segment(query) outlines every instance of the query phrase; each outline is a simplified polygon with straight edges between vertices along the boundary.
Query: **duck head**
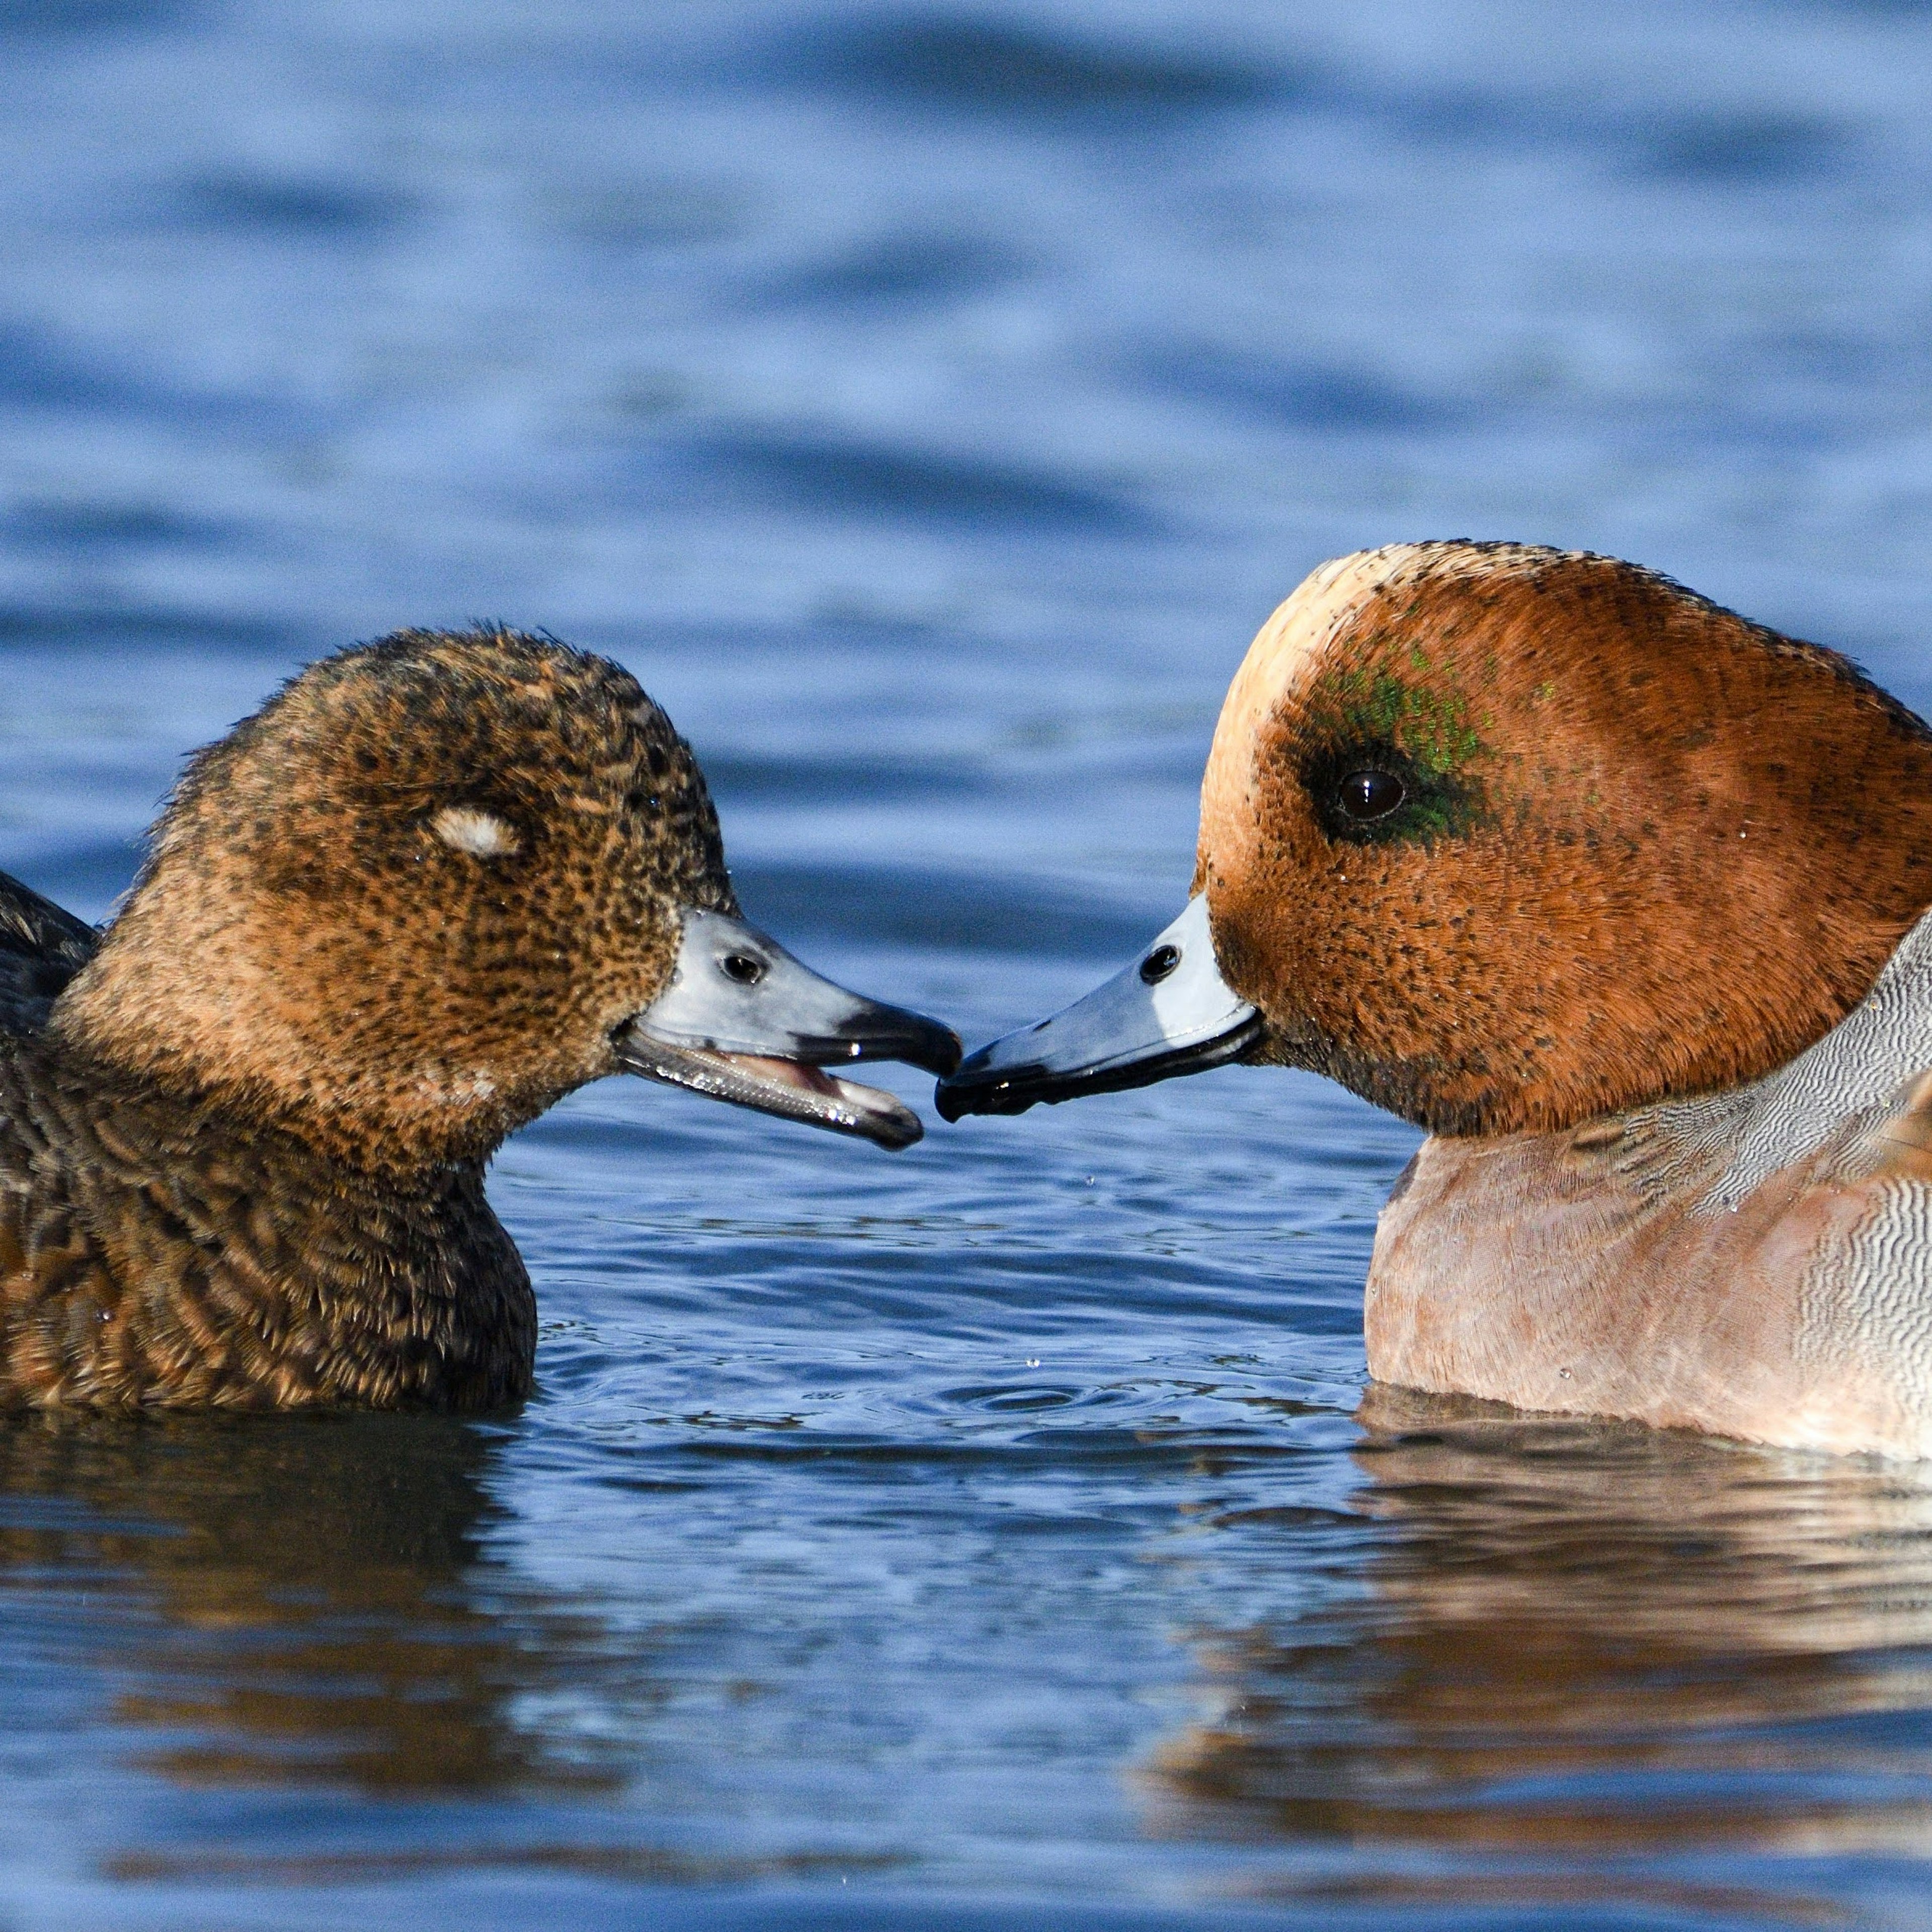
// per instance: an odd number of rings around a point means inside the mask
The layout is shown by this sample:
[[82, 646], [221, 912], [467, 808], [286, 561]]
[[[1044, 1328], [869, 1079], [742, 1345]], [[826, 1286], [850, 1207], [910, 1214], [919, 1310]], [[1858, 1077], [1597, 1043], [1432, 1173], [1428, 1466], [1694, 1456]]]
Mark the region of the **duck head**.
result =
[[1312, 1068], [1437, 1133], [1552, 1131], [1670, 1096], [1733, 1085], [1774, 1070], [1843, 1018], [1932, 898], [1932, 734], [1838, 655], [1757, 626], [1651, 572], [1598, 556], [1509, 544], [1438, 542], [1358, 553], [1316, 569], [1262, 628], [1226, 697], [1204, 779], [1197, 865], [1187, 909], [1137, 962], [1066, 1012], [982, 1048], [940, 1087], [941, 1113], [1006, 1112], [1238, 1060]]
[[365, 1165], [404, 1166], [482, 1155], [574, 1088], [616, 1071], [638, 1073], [895, 1148], [920, 1137], [918, 1120], [891, 1096], [824, 1070], [865, 1058], [898, 1058], [943, 1074], [958, 1064], [957, 1040], [933, 1021], [849, 993], [811, 973], [740, 914], [706, 784], [686, 743], [626, 670], [546, 638], [482, 628], [464, 634], [408, 631], [314, 664], [190, 766], [168, 805], [129, 902], [52, 1014], [54, 1038], [142, 1080], [241, 1103], [333, 1154]]

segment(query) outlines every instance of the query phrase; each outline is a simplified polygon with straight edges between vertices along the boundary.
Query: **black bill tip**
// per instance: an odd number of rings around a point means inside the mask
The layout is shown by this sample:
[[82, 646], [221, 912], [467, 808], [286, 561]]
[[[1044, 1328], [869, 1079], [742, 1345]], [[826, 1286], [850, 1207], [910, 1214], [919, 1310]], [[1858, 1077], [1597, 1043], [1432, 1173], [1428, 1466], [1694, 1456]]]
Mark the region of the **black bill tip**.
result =
[[963, 1048], [958, 1036], [950, 1028], [926, 1016], [868, 1001], [862, 1012], [843, 1026], [835, 1037], [798, 1042], [796, 1056], [814, 1065], [835, 1066], [862, 1060], [892, 1060], [908, 1064], [942, 1077], [952, 1075], [961, 1066]]
[[936, 1110], [944, 1120], [953, 1124], [970, 1114], [1018, 1114], [1043, 1102], [1068, 1096], [1042, 1090], [1054, 1083], [1046, 1067], [1022, 1065], [993, 1071], [988, 1063], [992, 1048], [986, 1047], [964, 1061], [954, 1072], [938, 1082], [934, 1097]]

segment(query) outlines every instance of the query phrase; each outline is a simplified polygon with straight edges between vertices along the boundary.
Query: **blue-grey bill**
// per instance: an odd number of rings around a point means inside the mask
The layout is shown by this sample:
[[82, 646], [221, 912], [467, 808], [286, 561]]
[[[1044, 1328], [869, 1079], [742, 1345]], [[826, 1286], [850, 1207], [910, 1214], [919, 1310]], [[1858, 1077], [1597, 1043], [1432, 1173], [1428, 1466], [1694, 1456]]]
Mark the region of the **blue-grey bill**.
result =
[[673, 980], [662, 994], [619, 1030], [615, 1043], [620, 1068], [734, 1103], [900, 1149], [920, 1139], [924, 1130], [916, 1115], [891, 1095], [825, 1070], [863, 1060], [898, 1060], [943, 1076], [958, 1066], [961, 1043], [952, 1031], [931, 1018], [855, 994], [813, 973], [767, 935], [739, 917], [706, 909], [686, 908]]
[[1214, 956], [1204, 896], [1197, 896], [1136, 962], [1058, 1014], [992, 1042], [970, 1056], [937, 1087], [937, 1109], [949, 1121], [971, 1113], [1017, 1114], [1036, 1105], [1138, 1087], [1237, 1060], [1252, 1045], [1264, 1027], [1260, 1012], [1227, 986]]

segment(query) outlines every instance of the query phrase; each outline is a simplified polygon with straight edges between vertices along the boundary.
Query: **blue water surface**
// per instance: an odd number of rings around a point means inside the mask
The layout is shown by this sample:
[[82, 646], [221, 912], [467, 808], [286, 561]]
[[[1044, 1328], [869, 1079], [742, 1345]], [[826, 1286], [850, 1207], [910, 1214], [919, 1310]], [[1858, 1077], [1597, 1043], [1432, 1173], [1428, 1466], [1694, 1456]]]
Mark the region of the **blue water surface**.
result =
[[[499, 617], [616, 654], [670, 710], [712, 775], [746, 907], [822, 968], [987, 1036], [1053, 1008], [1133, 953], [1185, 896], [1198, 775], [1225, 683], [1268, 608], [1325, 556], [1396, 538], [1502, 536], [1630, 554], [1762, 619], [1846, 649], [1922, 707], [1932, 680], [1932, 10], [1906, 0], [1642, 0], [1601, 10], [1489, 0], [8, 0], [0, 27], [0, 865], [94, 917], [128, 884], [142, 829], [180, 762], [310, 656], [398, 626]], [[6, 1425], [0, 1438], [0, 1920], [9, 1932], [506, 1928], [1693, 1928], [1932, 1924], [1932, 1478], [1890, 1469], [1364, 1397], [1359, 1300], [1376, 1209], [1415, 1136], [1312, 1077], [1230, 1069], [1162, 1088], [945, 1130], [901, 1157], [632, 1082], [584, 1091], [506, 1149], [491, 1186], [539, 1286], [541, 1393], [518, 1417]]]

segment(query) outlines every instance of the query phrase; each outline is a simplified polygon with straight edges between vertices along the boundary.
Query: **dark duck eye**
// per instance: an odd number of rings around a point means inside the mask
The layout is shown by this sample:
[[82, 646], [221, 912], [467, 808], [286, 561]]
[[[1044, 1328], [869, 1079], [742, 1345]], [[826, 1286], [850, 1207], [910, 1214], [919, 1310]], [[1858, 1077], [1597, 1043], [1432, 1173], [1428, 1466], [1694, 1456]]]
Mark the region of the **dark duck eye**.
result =
[[1407, 789], [1401, 779], [1384, 770], [1366, 769], [1352, 772], [1341, 782], [1337, 800], [1343, 815], [1356, 823], [1366, 823], [1384, 818], [1399, 808], [1407, 796]]

